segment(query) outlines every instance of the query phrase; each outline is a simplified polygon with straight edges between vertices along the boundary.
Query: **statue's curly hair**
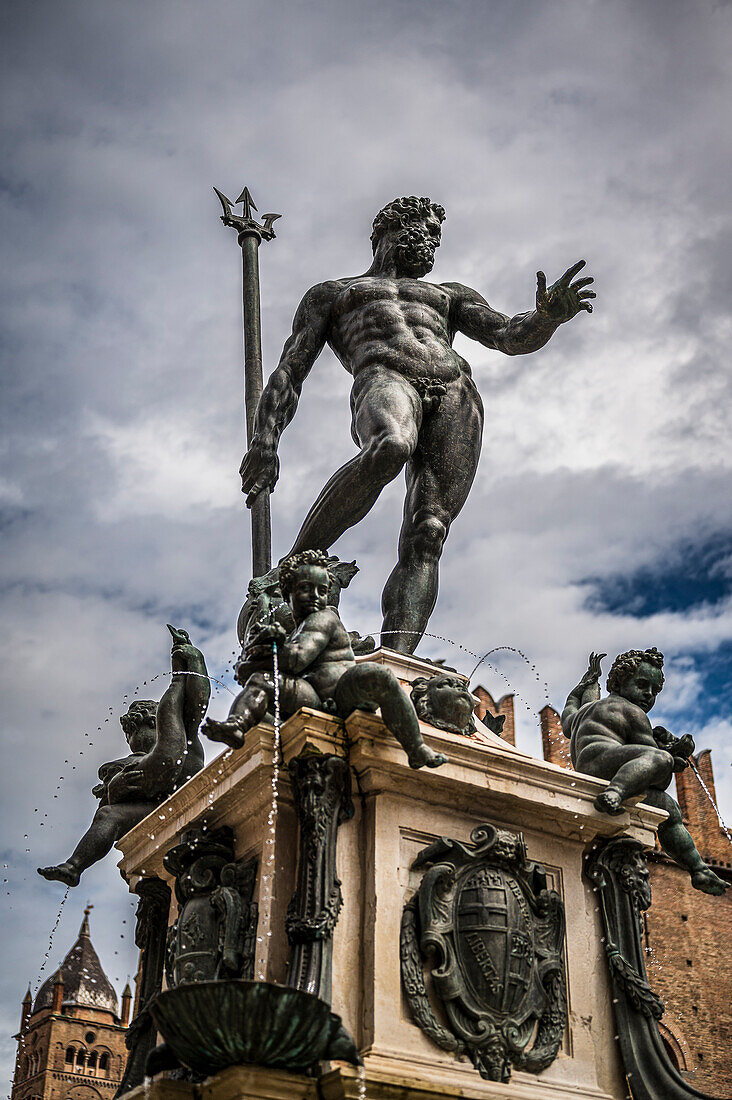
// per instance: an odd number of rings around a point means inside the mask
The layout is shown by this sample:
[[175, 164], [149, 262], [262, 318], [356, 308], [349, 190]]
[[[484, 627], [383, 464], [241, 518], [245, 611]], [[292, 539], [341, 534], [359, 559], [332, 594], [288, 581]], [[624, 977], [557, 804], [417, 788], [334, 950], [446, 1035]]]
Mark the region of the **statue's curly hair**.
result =
[[[646, 651], [632, 650], [619, 654], [615, 659], [609, 673], [607, 681], [607, 690], [619, 694], [629, 675], [636, 671], [641, 663], [647, 663], [660, 670], [663, 666], [664, 656], [653, 646]], [[663, 686], [664, 678], [662, 673], [661, 686]]]
[[141, 725], [150, 719], [155, 719], [158, 703], [153, 700], [135, 700], [130, 706], [127, 713], [121, 716], [119, 720], [127, 741]]
[[334, 560], [325, 551], [321, 550], [306, 550], [291, 555], [280, 562], [279, 569], [279, 581], [280, 589], [285, 600], [289, 600], [290, 593], [295, 580], [298, 569], [303, 566], [317, 566], [326, 570], [332, 582], [332, 576], [330, 567]]
[[374, 219], [371, 237], [372, 249], [375, 253], [378, 240], [387, 230], [397, 227], [404, 227], [412, 222], [421, 220], [430, 213], [434, 214], [442, 223], [445, 219], [445, 211], [442, 206], [431, 202], [429, 198], [424, 197], [406, 196], [394, 200], [381, 209]]
[[[454, 677], [444, 674], [438, 674], [433, 677], [417, 677], [410, 686], [410, 696], [416, 712], [420, 719], [434, 725], [434, 716], [429, 705], [428, 698], [429, 689], [438, 680], [443, 684], [453, 687], [464, 692], [469, 692], [468, 684], [460, 677]], [[475, 732], [476, 728], [473, 714], [470, 716], [468, 732]]]

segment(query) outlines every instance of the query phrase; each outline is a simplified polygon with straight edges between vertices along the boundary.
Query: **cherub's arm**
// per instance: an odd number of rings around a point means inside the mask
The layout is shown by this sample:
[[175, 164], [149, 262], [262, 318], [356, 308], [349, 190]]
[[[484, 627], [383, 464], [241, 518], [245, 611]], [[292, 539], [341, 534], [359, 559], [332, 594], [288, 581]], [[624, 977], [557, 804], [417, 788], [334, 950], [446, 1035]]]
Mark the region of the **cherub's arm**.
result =
[[569, 719], [586, 703], [599, 700], [600, 696], [599, 680], [601, 672], [601, 661], [607, 655], [591, 653], [589, 657], [588, 668], [580, 681], [569, 693], [561, 717], [561, 724], [566, 736], [570, 736]]
[[327, 608], [323, 611], [315, 612], [306, 618], [293, 638], [285, 643], [278, 652], [282, 669], [299, 676], [316, 663], [319, 656], [325, 651], [333, 636], [334, 629], [340, 625], [340, 620], [333, 609]]
[[585, 261], [580, 261], [571, 267], [547, 290], [544, 272], [537, 272], [536, 310], [509, 317], [492, 308], [478, 292], [456, 283], [442, 284], [452, 293], [451, 325], [453, 332], [460, 332], [490, 348], [511, 355], [531, 353], [545, 345], [559, 326], [574, 317], [580, 311], [592, 312], [592, 305], [586, 299], [595, 297], [594, 291], [586, 289], [593, 279], [588, 277], [571, 282], [584, 265]]
[[304, 381], [324, 346], [329, 328], [335, 282], [318, 284], [306, 293], [295, 314], [292, 334], [286, 342], [278, 365], [271, 375], [261, 395], [256, 413], [252, 442], [241, 464], [242, 491], [247, 492], [247, 505], [251, 506], [257, 495], [264, 490], [273, 490], [279, 476], [278, 444], [282, 432], [294, 416]]

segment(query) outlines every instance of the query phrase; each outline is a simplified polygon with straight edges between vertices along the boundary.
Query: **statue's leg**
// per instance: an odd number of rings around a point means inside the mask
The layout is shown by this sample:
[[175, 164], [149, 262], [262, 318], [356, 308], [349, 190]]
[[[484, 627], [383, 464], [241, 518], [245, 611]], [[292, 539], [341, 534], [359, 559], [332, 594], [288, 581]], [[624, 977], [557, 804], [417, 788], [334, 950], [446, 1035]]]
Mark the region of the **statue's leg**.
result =
[[47, 879], [60, 881], [69, 886], [77, 886], [82, 872], [106, 856], [116, 841], [126, 834], [155, 808], [156, 803], [113, 804], [98, 807], [90, 826], [67, 861], [59, 865], [38, 869], [38, 873]]
[[385, 485], [395, 478], [413, 453], [416, 445], [422, 413], [421, 399], [414, 388], [397, 373], [382, 367], [374, 367], [360, 373], [354, 383], [351, 399], [353, 414], [353, 432], [361, 447], [360, 453], [338, 470], [328, 482], [308, 514], [290, 553], [299, 552], [305, 549], [329, 549], [342, 534], [361, 520], [371, 509]]
[[384, 666], [369, 662], [363, 662], [348, 669], [341, 677], [336, 686], [334, 697], [340, 715], [346, 717], [356, 709], [374, 710], [379, 706], [385, 726], [398, 739], [408, 756], [410, 767], [419, 768], [423, 766], [438, 767], [447, 760], [446, 756], [435, 752], [426, 745], [422, 737], [417, 716], [410, 698], [406, 695], [393, 672]]
[[596, 810], [614, 815], [622, 813], [624, 800], [639, 795], [643, 795], [652, 787], [661, 789], [668, 785], [672, 774], [673, 758], [666, 750], [640, 745], [622, 745], [608, 739], [599, 739], [584, 747], [577, 756], [575, 767], [577, 771], [610, 781], [608, 787], [597, 796], [594, 803]]
[[270, 706], [274, 693], [272, 675], [261, 672], [256, 672], [249, 676], [243, 689], [236, 697], [230, 709], [228, 718], [221, 722], [210, 717], [205, 720], [201, 727], [201, 733], [210, 740], [223, 743], [234, 749], [240, 748], [244, 745], [245, 733], [263, 720]]
[[413, 652], [421, 638], [437, 600], [439, 559], [451, 524], [465, 503], [474, 479], [480, 454], [483, 419], [482, 403], [471, 377], [462, 377], [449, 385], [438, 409], [426, 418], [421, 430], [417, 449], [407, 468], [407, 494], [399, 543], [399, 560], [387, 582], [382, 597], [383, 622], [382, 643], [392, 649], [406, 653]]
[[663, 850], [678, 864], [688, 870], [694, 887], [699, 890], [714, 895], [723, 895], [729, 885], [722, 879], [703, 861], [690, 834], [684, 826], [681, 811], [675, 800], [662, 790], [652, 788], [646, 793], [645, 802], [667, 811], [669, 818], [658, 828], [658, 837]]

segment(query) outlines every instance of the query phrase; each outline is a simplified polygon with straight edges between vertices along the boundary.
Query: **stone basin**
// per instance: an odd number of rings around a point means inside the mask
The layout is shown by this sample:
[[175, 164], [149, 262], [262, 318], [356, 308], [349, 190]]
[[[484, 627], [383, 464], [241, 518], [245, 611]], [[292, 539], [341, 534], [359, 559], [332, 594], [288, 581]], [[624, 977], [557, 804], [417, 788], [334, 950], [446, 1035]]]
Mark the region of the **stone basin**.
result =
[[161, 992], [150, 1006], [150, 1012], [159, 1031], [180, 1062], [195, 1073], [207, 1076], [234, 1065], [251, 1064], [302, 1073], [319, 1061], [335, 1059], [362, 1064], [353, 1040], [342, 1024], [340, 1017], [331, 1012], [328, 1004], [311, 994], [275, 984], [237, 979], [186, 984]]

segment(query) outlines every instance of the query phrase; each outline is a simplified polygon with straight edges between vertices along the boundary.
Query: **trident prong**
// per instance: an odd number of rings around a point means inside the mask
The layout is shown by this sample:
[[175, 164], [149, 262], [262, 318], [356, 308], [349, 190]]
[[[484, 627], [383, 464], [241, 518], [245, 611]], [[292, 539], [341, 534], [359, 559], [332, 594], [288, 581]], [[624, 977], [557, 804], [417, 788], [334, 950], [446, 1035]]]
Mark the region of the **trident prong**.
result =
[[[272, 227], [273, 222], [282, 215], [276, 214], [267, 214], [263, 216], [263, 225], [256, 221], [252, 215], [252, 211], [258, 211], [254, 201], [246, 186], [234, 204], [220, 191], [214, 186], [214, 190], [220, 199], [224, 212], [221, 218], [223, 224], [236, 229], [240, 236], [254, 235], [268, 241], [276, 237]], [[242, 202], [244, 208], [241, 215], [235, 213], [231, 207]]]

